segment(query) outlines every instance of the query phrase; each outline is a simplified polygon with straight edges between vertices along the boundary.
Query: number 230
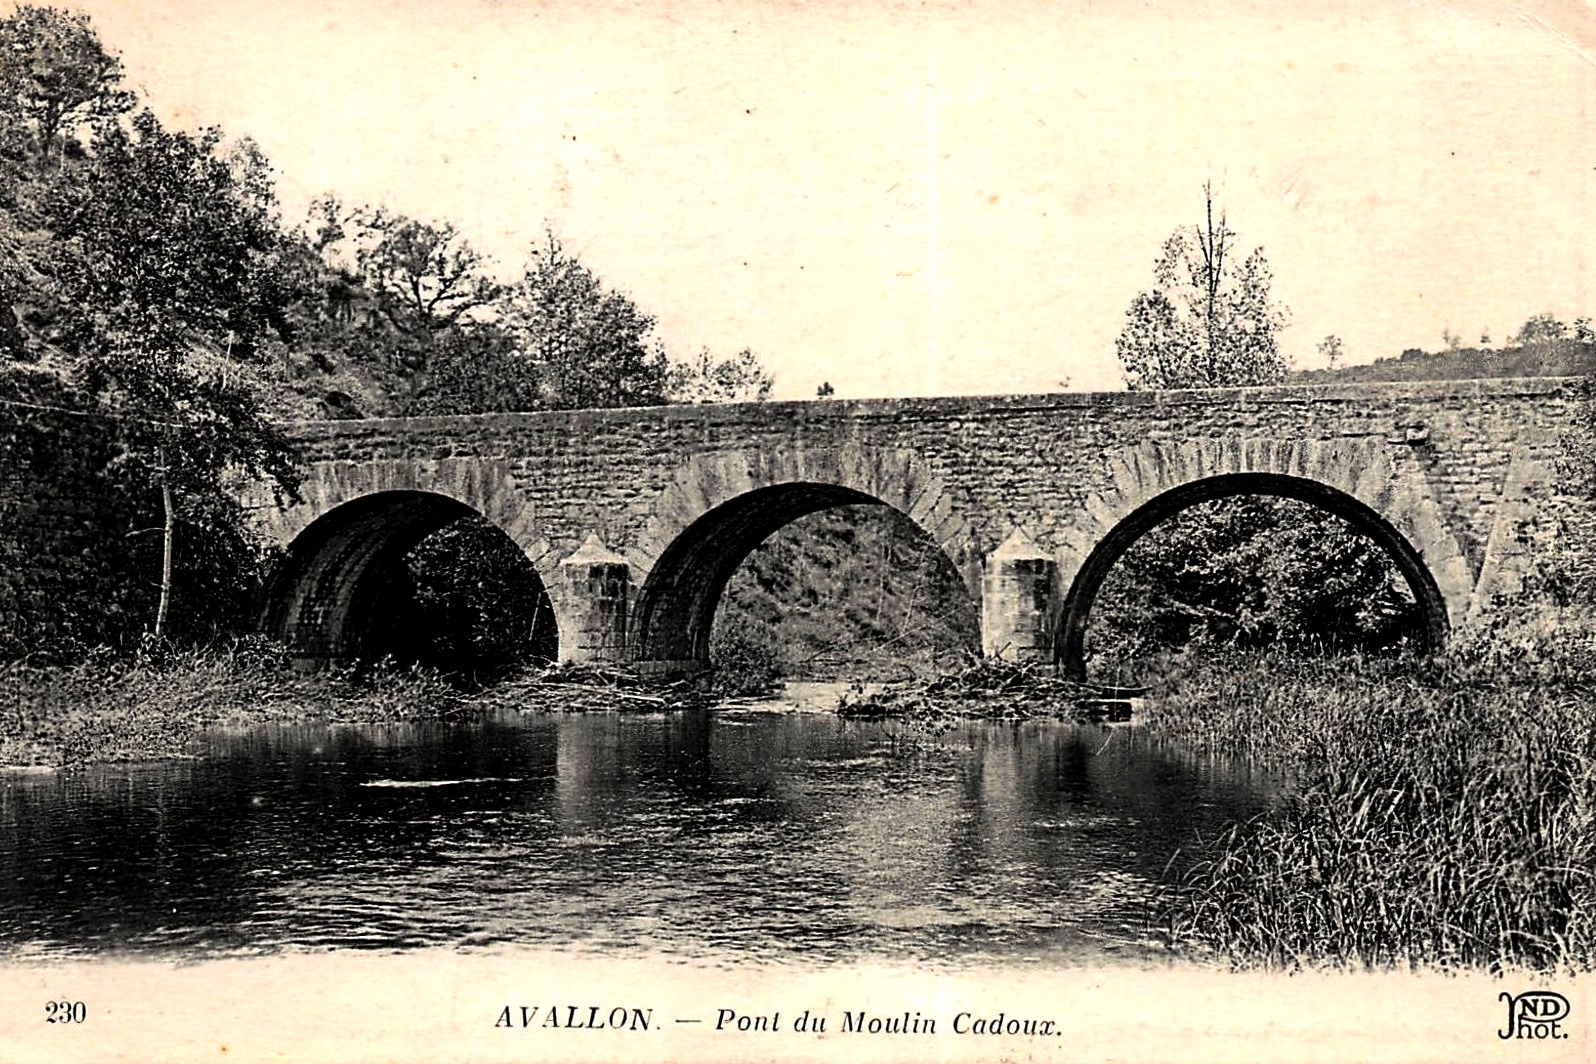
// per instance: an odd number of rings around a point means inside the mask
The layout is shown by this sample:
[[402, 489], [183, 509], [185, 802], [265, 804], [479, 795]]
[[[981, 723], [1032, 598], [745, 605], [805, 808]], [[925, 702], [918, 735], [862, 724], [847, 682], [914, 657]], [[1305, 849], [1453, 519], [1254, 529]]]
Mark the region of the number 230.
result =
[[53, 1024], [60, 1023], [64, 1024], [83, 1023], [87, 1020], [87, 1007], [85, 1002], [75, 1001], [50, 1001], [45, 1005], [46, 1022]]

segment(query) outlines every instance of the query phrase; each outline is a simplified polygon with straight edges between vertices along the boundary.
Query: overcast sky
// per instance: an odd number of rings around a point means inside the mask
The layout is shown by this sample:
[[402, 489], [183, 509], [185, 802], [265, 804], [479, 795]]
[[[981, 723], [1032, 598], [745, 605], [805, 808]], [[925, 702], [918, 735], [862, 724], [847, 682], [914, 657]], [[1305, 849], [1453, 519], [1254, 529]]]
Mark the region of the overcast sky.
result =
[[159, 115], [182, 128], [210, 124], [257, 139], [276, 167], [288, 216], [321, 192], [458, 225], [509, 274], [547, 222], [594, 271], [654, 315], [672, 352], [755, 350], [778, 377], [778, 397], [807, 397], [824, 380], [847, 397], [1118, 388], [1112, 339], [1169, 231], [1200, 216], [1203, 180], [1211, 178], [1243, 244], [1264, 246], [1292, 321], [1283, 348], [1302, 365], [1315, 365], [1318, 339], [1336, 332], [1357, 362], [1441, 343], [1442, 329], [1501, 340], [1533, 313], [1596, 314], [1596, 5], [1569, 0], [1424, 2], [936, 3], [835, 2], [611, 3], [594, 0], [55, 0], [86, 11]]

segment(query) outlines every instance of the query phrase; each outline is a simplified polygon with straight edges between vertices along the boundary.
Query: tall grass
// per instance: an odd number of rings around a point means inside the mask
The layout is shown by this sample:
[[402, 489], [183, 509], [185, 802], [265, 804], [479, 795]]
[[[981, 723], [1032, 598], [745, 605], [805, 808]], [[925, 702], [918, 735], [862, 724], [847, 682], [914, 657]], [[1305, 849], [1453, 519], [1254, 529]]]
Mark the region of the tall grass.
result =
[[1287, 796], [1276, 810], [1214, 839], [1184, 877], [1167, 886], [1161, 917], [1174, 944], [1245, 965], [1403, 967], [1570, 970], [1596, 966], [1596, 628], [1581, 624], [1543, 631], [1511, 626], [1465, 636], [1438, 662], [1360, 659], [1306, 663], [1268, 655], [1212, 660], [1149, 711], [1149, 729], [1199, 750], [1253, 758], [1288, 777]]
[[0, 663], [0, 765], [62, 765], [89, 762], [144, 760], [183, 756], [200, 730], [219, 725], [319, 719], [390, 721], [445, 717], [461, 707], [460, 695], [434, 675], [415, 670], [370, 669], [357, 678], [350, 672], [303, 673], [291, 668], [282, 649], [260, 638], [247, 638], [223, 649], [177, 650], [153, 645], [132, 660], [94, 653], [76, 666], [40, 666], [22, 662]]

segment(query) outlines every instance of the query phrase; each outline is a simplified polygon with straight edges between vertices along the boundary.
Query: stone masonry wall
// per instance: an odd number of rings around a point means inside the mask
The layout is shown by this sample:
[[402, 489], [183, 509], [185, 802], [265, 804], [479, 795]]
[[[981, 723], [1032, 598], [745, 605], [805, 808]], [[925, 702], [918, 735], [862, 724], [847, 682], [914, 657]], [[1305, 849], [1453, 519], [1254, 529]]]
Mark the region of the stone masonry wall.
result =
[[654, 503], [690, 455], [849, 447], [910, 451], [934, 471], [967, 512], [972, 550], [983, 556], [1019, 527], [1048, 548], [1090, 495], [1110, 490], [1108, 456], [1145, 442], [1241, 436], [1278, 440], [1369, 439], [1388, 445], [1397, 458], [1420, 469], [1472, 564], [1481, 561], [1514, 466], [1530, 470], [1530, 494], [1549, 502], [1555, 493], [1549, 475], [1567, 420], [1573, 386], [1564, 380], [1522, 379], [1142, 393], [783, 403], [308, 423], [292, 427], [310, 463], [503, 459], [557, 552], [570, 554], [590, 531], [622, 553], [638, 541]]
[[0, 659], [25, 657], [47, 661], [119, 636], [132, 591], [126, 581], [128, 505], [104, 476], [111, 457], [105, 420], [79, 411], [69, 394], [47, 375], [25, 372], [0, 373]]
[[[453, 490], [455, 480], [504, 481], [516, 497], [514, 534], [553, 586], [560, 565], [589, 535], [632, 562], [634, 588], [646, 581], [666, 539], [739, 489], [847, 467], [859, 487], [908, 512], [941, 542], [978, 596], [988, 557], [1016, 532], [1046, 554], [1065, 556], [1086, 530], [1093, 536], [1150, 486], [1125, 483], [1141, 475], [1134, 454], [1230, 455], [1262, 448], [1278, 463], [1303, 463], [1302, 447], [1371, 467], [1341, 470], [1333, 485], [1384, 479], [1361, 493], [1430, 559], [1451, 559], [1441, 581], [1455, 622], [1473, 593], [1515, 589], [1544, 533], [1574, 502], [1558, 494], [1554, 470], [1574, 393], [1568, 380], [1513, 379], [1135, 393], [778, 403], [297, 424], [292, 430], [313, 470], [341, 486], [319, 504], [329, 507], [362, 490], [362, 477], [440, 490], [466, 500], [482, 496], [481, 483]], [[315, 499], [298, 515], [261, 511], [262, 522], [285, 542], [315, 516]]]
[[[1138, 497], [1136, 454], [1217, 451], [1309, 443], [1383, 468], [1380, 475], [1423, 498], [1467, 571], [1475, 607], [1520, 587], [1559, 524], [1584, 505], [1559, 494], [1554, 472], [1576, 391], [1569, 380], [1513, 379], [1170, 392], [778, 403], [313, 423], [290, 426], [308, 464], [308, 486], [334, 486], [291, 511], [279, 511], [260, 493], [246, 490], [261, 528], [284, 544], [326, 510], [391, 482], [452, 494], [508, 526], [554, 589], [566, 584], [560, 566], [588, 539], [630, 562], [633, 591], [644, 585], [667, 543], [698, 516], [746, 487], [847, 472], [847, 486], [901, 507], [941, 541], [978, 598], [993, 550], [1017, 535], [1044, 556], [1064, 557]], [[125, 582], [127, 512], [105, 479], [107, 435], [93, 419], [51, 408], [72, 405], [44, 375], [18, 372], [0, 379], [0, 655], [37, 653], [65, 640], [94, 641], [115, 626], [119, 601], [82, 606]], [[566, 604], [567, 621], [583, 604]]]

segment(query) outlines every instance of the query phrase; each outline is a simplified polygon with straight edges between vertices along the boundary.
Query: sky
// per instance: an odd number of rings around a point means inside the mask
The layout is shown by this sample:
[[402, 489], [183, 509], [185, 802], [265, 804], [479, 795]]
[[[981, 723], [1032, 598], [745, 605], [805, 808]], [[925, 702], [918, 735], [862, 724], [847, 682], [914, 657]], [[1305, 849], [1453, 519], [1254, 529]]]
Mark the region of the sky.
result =
[[1316, 366], [1319, 339], [1338, 334], [1350, 362], [1442, 346], [1443, 331], [1501, 342], [1532, 314], [1596, 315], [1596, 7], [1574, 0], [1114, 2], [614, 2], [594, 0], [54, 0], [87, 13], [137, 89], [168, 124], [255, 138], [276, 168], [285, 215], [293, 221], [321, 193], [456, 225], [510, 277], [547, 226], [598, 275], [658, 320], [657, 334], [676, 356], [752, 348], [775, 374], [777, 398], [809, 397], [826, 381], [840, 398], [1121, 388], [1112, 342], [1171, 230], [1198, 221], [1208, 180], [1244, 248], [1263, 246], [1291, 320], [1281, 347], [1300, 367]]

